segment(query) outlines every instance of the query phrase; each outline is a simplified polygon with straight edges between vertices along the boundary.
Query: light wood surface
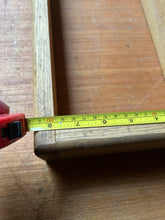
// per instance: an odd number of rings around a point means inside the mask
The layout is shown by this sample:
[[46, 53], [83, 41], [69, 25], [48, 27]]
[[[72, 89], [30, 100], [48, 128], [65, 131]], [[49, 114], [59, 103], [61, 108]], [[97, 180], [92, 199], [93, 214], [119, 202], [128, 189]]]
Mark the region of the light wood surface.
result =
[[155, 47], [157, 51], [160, 62], [164, 75], [165, 77], [165, 17], [164, 13], [165, 9], [165, 1], [163, 0], [141, 0], [141, 1], [145, 14], [151, 32]]
[[[62, 172], [55, 171], [53, 167], [49, 167], [45, 162], [34, 155], [33, 148], [33, 136], [30, 132], [23, 139], [12, 145], [0, 151], [0, 219], [7, 220], [30, 220], [42, 219], [65, 220], [98, 220], [102, 219], [123, 220], [152, 220], [150, 219], [164, 220], [165, 212], [165, 169], [164, 150], [158, 151], [150, 151], [139, 153], [135, 153], [92, 159], [80, 160], [77, 165], [70, 161], [69, 168]], [[33, 101], [32, 48], [32, 5], [31, 1], [23, 0], [18, 1], [14, 0], [0, 1], [0, 32], [1, 36], [0, 45], [0, 99], [9, 104], [14, 112], [24, 112], [27, 117], [32, 117]], [[158, 100], [155, 99], [156, 107], [165, 107], [157, 104], [161, 102], [164, 89], [161, 83], [157, 88], [155, 96]], [[158, 77], [161, 82], [161, 76], [153, 76], [154, 79]], [[153, 81], [151, 80], [150, 88], [153, 86]], [[142, 79], [141, 84], [145, 83]]]
[[[52, 61], [51, 56], [53, 57], [53, 51], [50, 49], [52, 48], [51, 33], [49, 29], [51, 26], [51, 17], [48, 16], [49, 7], [48, 2], [50, 1], [42, 1], [44, 0], [39, 1], [33, 0], [33, 45], [34, 50], [33, 55], [33, 68], [34, 76], [33, 74], [34, 80], [34, 115], [37, 117], [51, 116], [57, 113], [57, 104], [55, 92], [55, 85], [54, 66]], [[34, 148], [37, 148], [39, 142], [46, 143], [50, 145], [55, 142], [55, 130], [47, 135], [46, 131], [44, 135], [40, 132], [36, 132], [35, 137], [35, 144]]]
[[54, 109], [53, 86], [51, 62], [50, 52], [50, 48], [49, 25], [48, 10], [47, 1], [37, 1], [33, 0], [34, 17], [34, 40], [33, 44], [34, 50], [34, 60], [33, 64], [34, 68], [34, 86], [35, 84], [34, 93], [34, 111], [36, 116], [47, 116], [54, 115]]
[[[35, 0], [36, 4], [34, 8], [35, 12], [34, 29], [36, 33], [35, 38], [37, 51], [36, 55], [38, 60], [37, 65], [42, 67], [35, 76], [35, 92], [39, 99], [35, 98], [40, 112], [36, 116], [50, 115], [52, 111], [45, 109], [47, 99], [51, 110], [51, 98], [57, 101], [59, 115], [70, 114], [111, 112], [118, 111], [126, 111], [149, 110], [161, 109], [165, 107], [164, 100], [165, 84], [160, 66], [140, 1], [121, 0], [101, 1], [97, 2], [94, 0], [90, 1], [86, 0], [82, 2], [73, 0], [49, 1], [49, 16], [52, 25], [50, 33], [53, 40], [53, 44], [51, 50], [55, 53], [51, 60], [55, 67], [55, 71], [51, 76], [51, 68], [48, 68], [48, 72], [43, 68], [46, 66], [50, 67], [50, 39], [48, 34], [47, 1]], [[119, 150], [116, 146], [117, 142], [122, 144], [128, 143], [148, 141], [162, 139], [162, 130], [164, 130], [164, 125], [155, 126], [150, 125], [146, 126], [133, 126], [131, 132], [129, 127], [125, 127], [125, 132], [123, 132], [123, 127], [111, 128], [97, 128], [98, 136], [90, 129], [75, 130], [50, 132], [38, 132], [35, 136], [35, 153], [45, 159], [59, 158], [92, 154], [97, 154], [113, 152]], [[52, 95], [52, 85], [50, 85], [53, 76], [56, 80], [57, 97]], [[43, 52], [46, 47], [49, 52], [49, 56], [45, 56]], [[119, 149], [126, 151], [126, 150], [123, 146]], [[129, 149], [134, 150], [135, 146]], [[37, 6], [42, 4], [42, 8]], [[43, 35], [42, 30], [46, 30]], [[155, 148], [159, 148], [156, 143]], [[43, 56], [40, 61], [41, 53]]]

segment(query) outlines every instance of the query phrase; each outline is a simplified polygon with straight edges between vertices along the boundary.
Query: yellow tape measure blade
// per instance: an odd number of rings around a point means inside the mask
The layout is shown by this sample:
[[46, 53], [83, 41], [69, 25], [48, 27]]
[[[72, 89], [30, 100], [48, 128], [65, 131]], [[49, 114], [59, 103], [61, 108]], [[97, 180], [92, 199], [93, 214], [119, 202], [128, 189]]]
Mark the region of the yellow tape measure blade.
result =
[[30, 131], [52, 130], [63, 129], [87, 128], [98, 127], [120, 126], [125, 125], [136, 125], [145, 124], [160, 123], [164, 123], [165, 121], [165, 110], [161, 110], [157, 111], [147, 111], [125, 112], [110, 113], [100, 114], [91, 114], [75, 115], [59, 116], [47, 117], [31, 118], [27, 118], [26, 121], [27, 130]]

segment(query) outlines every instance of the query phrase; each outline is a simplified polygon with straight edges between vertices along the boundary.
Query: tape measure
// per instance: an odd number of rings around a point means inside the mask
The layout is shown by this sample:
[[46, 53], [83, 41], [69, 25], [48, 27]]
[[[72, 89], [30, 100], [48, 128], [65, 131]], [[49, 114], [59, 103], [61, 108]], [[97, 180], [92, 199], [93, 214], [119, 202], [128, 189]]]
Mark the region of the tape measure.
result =
[[165, 122], [165, 110], [159, 110], [157, 111], [147, 111], [125, 112], [110, 113], [100, 114], [90, 114], [72, 115], [58, 116], [48, 117], [30, 118], [26, 119], [26, 124], [28, 132], [29, 131], [53, 130], [62, 129], [88, 128], [99, 127], [119, 126], [124, 125], [133, 125], [144, 124], [161, 123]]

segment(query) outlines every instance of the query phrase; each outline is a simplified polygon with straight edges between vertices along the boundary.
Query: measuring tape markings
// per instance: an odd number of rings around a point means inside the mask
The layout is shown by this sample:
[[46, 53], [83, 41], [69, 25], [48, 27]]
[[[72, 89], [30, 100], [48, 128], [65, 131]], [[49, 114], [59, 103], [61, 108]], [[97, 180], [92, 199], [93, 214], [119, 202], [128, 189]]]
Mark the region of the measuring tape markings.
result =
[[66, 129], [79, 128], [100, 127], [114, 126], [127, 125], [147, 124], [156, 123], [160, 123], [165, 122], [165, 110], [160, 110], [158, 111], [147, 111], [125, 112], [114, 113], [94, 114], [84, 114], [78, 115], [56, 116], [50, 117], [30, 118], [26, 119], [27, 129], [27, 130], [32, 131], [47, 130]]

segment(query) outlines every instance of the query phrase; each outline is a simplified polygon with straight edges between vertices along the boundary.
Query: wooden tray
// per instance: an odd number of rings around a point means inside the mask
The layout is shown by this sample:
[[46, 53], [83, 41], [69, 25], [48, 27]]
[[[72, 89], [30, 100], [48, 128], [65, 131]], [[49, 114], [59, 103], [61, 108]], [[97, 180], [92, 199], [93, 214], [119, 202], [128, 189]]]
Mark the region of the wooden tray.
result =
[[[137, 0], [104, 0], [100, 1], [61, 0], [48, 1], [38, 0], [34, 0], [34, 97], [35, 117], [58, 115], [114, 112], [125, 111], [133, 111], [165, 109], [165, 89], [164, 80], [161, 68], [142, 7], [141, 2]], [[35, 132], [35, 153], [42, 158], [48, 160], [118, 152], [131, 150], [164, 147], [164, 124], [154, 124], [152, 125], [146, 125], [124, 126], [107, 128], [73, 129], [56, 131]], [[152, 1], [148, 5], [145, 0], [141, 0], [148, 18], [149, 24], [156, 23], [153, 14], [151, 15], [150, 10], [153, 6], [158, 8], [159, 2], [157, 4]], [[163, 69], [163, 62], [162, 51], [159, 55]], [[157, 48], [158, 40], [157, 36], [154, 41]], [[164, 40], [159, 48], [163, 48]], [[160, 36], [163, 31], [163, 27], [160, 31]]]

